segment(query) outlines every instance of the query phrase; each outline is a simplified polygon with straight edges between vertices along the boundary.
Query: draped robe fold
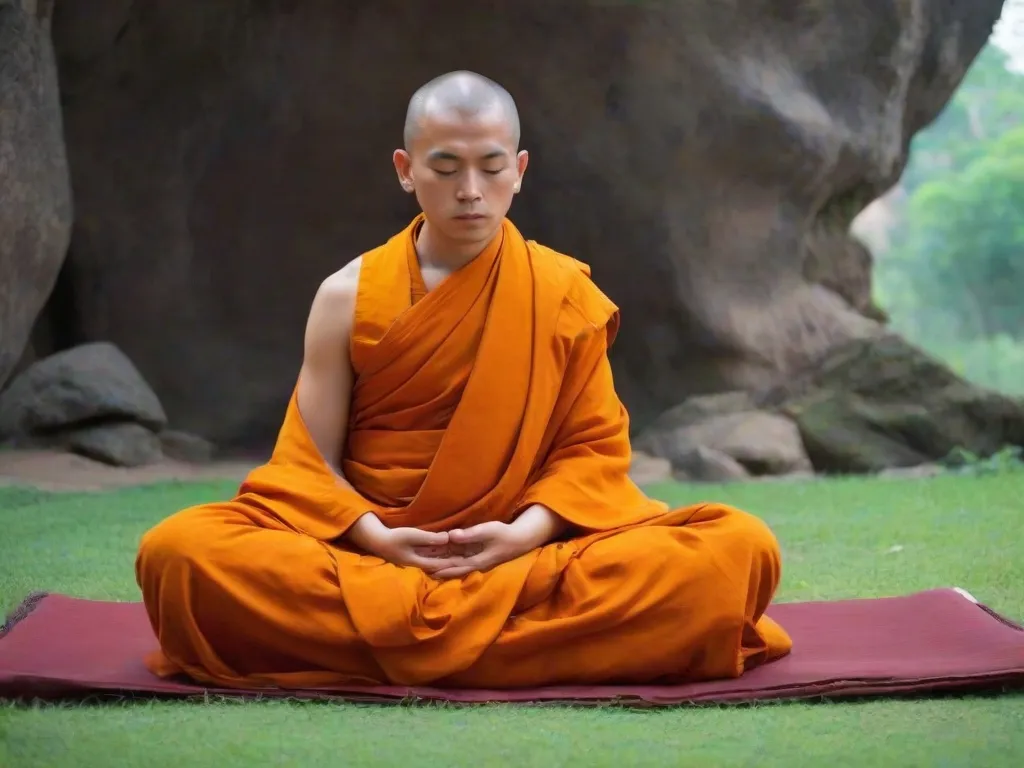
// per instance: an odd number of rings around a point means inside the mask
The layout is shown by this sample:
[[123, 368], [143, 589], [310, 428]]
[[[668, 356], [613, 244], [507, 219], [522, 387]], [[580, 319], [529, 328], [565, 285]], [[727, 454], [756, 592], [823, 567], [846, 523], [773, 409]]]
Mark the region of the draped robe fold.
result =
[[[729, 677], [788, 653], [791, 643], [784, 629], [763, 614], [779, 583], [781, 564], [777, 542], [765, 524], [745, 511], [706, 502], [675, 509], [645, 496], [630, 480], [629, 416], [615, 393], [607, 352], [619, 325], [618, 308], [591, 282], [586, 265], [522, 237], [508, 219], [483, 253], [425, 294], [418, 271], [413, 237], [422, 215], [385, 244], [363, 255], [350, 350], [355, 379], [341, 470], [354, 490], [341, 485], [310, 437], [293, 391], [271, 459], [248, 475], [233, 500], [199, 505], [174, 514], [144, 534], [135, 571], [160, 648], [146, 663], [160, 676], [184, 673], [198, 681], [231, 687], [313, 687], [350, 684], [395, 684], [501, 688], [575, 683], [672, 682]], [[361, 515], [371, 510], [387, 525], [442, 531], [492, 520], [509, 522], [533, 503], [546, 506], [570, 523], [566, 536], [485, 572], [443, 582], [354, 549], [342, 536]]]

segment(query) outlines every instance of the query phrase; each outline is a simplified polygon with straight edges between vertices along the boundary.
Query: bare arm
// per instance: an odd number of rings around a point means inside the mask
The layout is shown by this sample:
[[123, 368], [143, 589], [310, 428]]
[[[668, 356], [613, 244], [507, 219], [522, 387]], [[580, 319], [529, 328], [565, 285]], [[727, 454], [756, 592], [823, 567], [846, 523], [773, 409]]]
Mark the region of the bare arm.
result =
[[[341, 461], [347, 434], [352, 388], [354, 376], [350, 358], [350, 346], [361, 261], [357, 259], [323, 281], [312, 303], [305, 332], [303, 361], [300, 371], [297, 394], [299, 411], [317, 448], [340, 484], [354, 491], [341, 469]], [[349, 529], [345, 536], [364, 549], [375, 549], [377, 540], [385, 533], [383, 524], [375, 514], [368, 512], [360, 517]]]
[[520, 534], [527, 543], [527, 550], [542, 546], [561, 536], [569, 526], [567, 521], [562, 518], [549, 508], [539, 503], [534, 503], [520, 513], [510, 525]]
[[340, 468], [342, 453], [346, 438], [353, 378], [349, 350], [349, 344], [352, 330], [360, 263], [357, 259], [323, 281], [313, 300], [305, 331], [303, 362], [300, 371], [297, 393], [299, 411], [317, 448], [328, 465], [347, 486]]
[[[300, 371], [297, 393], [299, 411], [319, 452], [333, 472], [339, 484], [358, 493], [345, 478], [341, 464], [347, 433], [354, 375], [351, 364], [350, 348], [361, 261], [357, 259], [326, 279], [321, 285], [312, 303], [305, 332], [303, 362]], [[403, 542], [390, 541], [391, 530], [372, 512], [366, 512], [343, 535], [362, 550], [377, 553], [391, 561], [413, 564], [425, 569], [443, 567], [447, 561], [424, 559], [414, 548], [447, 545], [447, 535], [412, 531], [403, 531]]]

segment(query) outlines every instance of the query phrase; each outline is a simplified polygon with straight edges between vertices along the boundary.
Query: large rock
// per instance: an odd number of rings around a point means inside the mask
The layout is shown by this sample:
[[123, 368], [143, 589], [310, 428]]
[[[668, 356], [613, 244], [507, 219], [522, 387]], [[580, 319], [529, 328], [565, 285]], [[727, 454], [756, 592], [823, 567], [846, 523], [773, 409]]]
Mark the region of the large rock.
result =
[[115, 345], [104, 342], [95, 342], [74, 347], [35, 362], [13, 380], [8, 388], [0, 394], [0, 440], [29, 441], [34, 437], [45, 437], [111, 421], [133, 421], [155, 432], [166, 426], [167, 418], [160, 401], [132, 363]]
[[[705, 416], [700, 415], [704, 408], [689, 401], [656, 421], [635, 440], [636, 447], [653, 455], [667, 459], [673, 467], [696, 479], [714, 480], [752, 475], [784, 475], [809, 472], [812, 468], [796, 424], [784, 415], [754, 410], [739, 410], [729, 413], [706, 412]], [[693, 412], [685, 417], [682, 412], [687, 409]], [[698, 403], [706, 398], [693, 398]]]
[[872, 472], [942, 461], [958, 448], [986, 458], [1008, 446], [1024, 446], [1024, 402], [972, 384], [897, 336], [889, 335], [872, 341], [856, 342], [834, 352], [820, 367], [768, 393], [758, 401], [766, 408], [773, 405], [796, 421], [808, 453], [816, 469], [828, 472]]
[[990, 34], [1003, 0], [816, 2], [621, 2], [524, 0], [495, 4], [257, 0], [60, 0], [55, 25], [78, 215], [66, 277], [73, 303], [64, 321], [87, 339], [110, 339], [125, 350], [156, 389], [176, 426], [228, 446], [272, 441], [300, 363], [303, 325], [314, 290], [325, 275], [402, 228], [414, 211], [389, 168], [408, 98], [416, 87], [439, 72], [468, 67], [498, 79], [517, 97], [533, 162], [512, 214], [526, 234], [592, 263], [596, 280], [624, 310], [625, 324], [613, 357], [618, 387], [638, 429], [691, 394], [769, 386], [842, 344], [875, 334], [865, 251], [847, 247], [846, 231], [854, 215], [898, 179], [911, 136], [937, 114]]
[[50, 40], [50, 14], [53, 0], [0, 0], [0, 389], [5, 384], [22, 355], [34, 325], [55, 284], [71, 237], [72, 211], [71, 196], [64, 142], [56, 64]]

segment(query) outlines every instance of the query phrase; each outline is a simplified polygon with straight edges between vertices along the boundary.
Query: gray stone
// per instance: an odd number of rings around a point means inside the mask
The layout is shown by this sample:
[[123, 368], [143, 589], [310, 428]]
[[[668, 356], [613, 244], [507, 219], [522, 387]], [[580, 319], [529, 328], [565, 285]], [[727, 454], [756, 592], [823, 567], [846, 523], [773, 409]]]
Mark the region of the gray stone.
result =
[[698, 446], [679, 456], [674, 468], [684, 473], [687, 478], [697, 481], [710, 482], [725, 482], [750, 479], [750, 474], [743, 465], [727, 454], [720, 451], [702, 446]]
[[65, 431], [80, 424], [115, 419], [132, 420], [157, 431], [166, 425], [167, 419], [159, 400], [129, 359], [113, 344], [98, 342], [78, 346], [37, 361], [16, 377], [7, 389], [0, 393], [0, 439], [23, 435]]
[[72, 452], [110, 465], [126, 467], [137, 467], [158, 462], [163, 458], [159, 439], [156, 434], [139, 424], [131, 422], [101, 424], [72, 431], [66, 434], [65, 441], [67, 448]]
[[0, 0], [0, 389], [7, 382], [24, 351], [34, 325], [54, 287], [70, 242], [72, 225], [72, 199], [64, 140], [57, 68], [50, 39], [50, 16], [53, 0]]
[[787, 474], [811, 469], [811, 464], [804, 449], [799, 430], [794, 422], [786, 416], [760, 411], [747, 411], [713, 416], [704, 421], [662, 431], [650, 430], [638, 441], [654, 455], [668, 458], [673, 467], [686, 471], [687, 464], [694, 462], [695, 451], [706, 449], [723, 454], [743, 466], [748, 473], [755, 475]]
[[907, 468], [941, 461], [958, 449], [986, 458], [1009, 446], [1024, 446], [1024, 402], [970, 383], [898, 336], [888, 335], [872, 341], [854, 343], [835, 352], [812, 371], [767, 396], [763, 402], [780, 401], [779, 410], [795, 419], [811, 460], [818, 471], [841, 473], [874, 473], [893, 468]]
[[163, 453], [166, 457], [183, 462], [200, 464], [211, 461], [215, 453], [215, 446], [209, 441], [197, 435], [177, 430], [165, 430], [158, 434]]

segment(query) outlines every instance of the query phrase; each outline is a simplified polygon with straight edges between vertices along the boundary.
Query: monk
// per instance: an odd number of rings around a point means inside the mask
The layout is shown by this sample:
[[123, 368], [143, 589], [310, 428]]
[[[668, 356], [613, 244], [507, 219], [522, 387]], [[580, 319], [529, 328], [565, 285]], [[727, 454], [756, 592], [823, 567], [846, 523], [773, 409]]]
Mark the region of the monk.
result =
[[760, 519], [724, 504], [700, 503], [676, 509], [646, 497], [630, 479], [629, 418], [615, 391], [608, 353], [619, 326], [619, 309], [592, 283], [587, 265], [522, 236], [506, 215], [528, 168], [515, 103], [505, 89], [478, 74], [456, 71], [426, 83], [409, 103], [404, 142], [393, 158], [401, 188], [415, 196], [422, 211], [403, 230], [325, 279], [311, 302], [301, 367], [271, 458], [247, 476], [233, 499], [180, 510], [147, 532], [141, 540], [135, 571], [160, 649], [146, 663], [159, 676], [184, 675], [204, 684], [248, 689], [394, 685], [505, 689], [568, 684], [678, 683], [736, 676], [788, 653], [792, 641], [765, 613], [781, 578], [777, 539]]

